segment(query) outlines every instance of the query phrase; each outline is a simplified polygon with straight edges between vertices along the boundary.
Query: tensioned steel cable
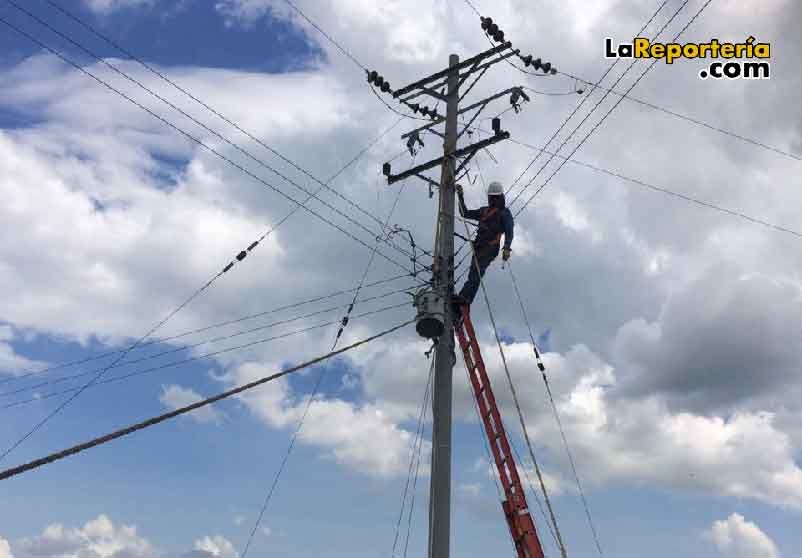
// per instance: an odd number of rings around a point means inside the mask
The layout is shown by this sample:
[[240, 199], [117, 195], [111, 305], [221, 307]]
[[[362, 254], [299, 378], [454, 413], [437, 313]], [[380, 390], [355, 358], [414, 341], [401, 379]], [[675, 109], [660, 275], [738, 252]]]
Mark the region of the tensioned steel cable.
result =
[[[512, 379], [500, 337], [483, 277], [481, 273], [475, 247], [471, 243], [472, 263], [479, 277], [479, 284], [481, 288], [503, 365], [506, 377], [511, 393], [530, 458], [534, 466], [535, 470], [554, 531], [562, 558], [567, 558], [567, 552], [548, 493], [528, 432], [514, 383]], [[468, 225], [464, 222], [466, 234], [469, 234]]]
[[[297, 439], [302, 429], [311, 407], [321, 386], [326, 373], [326, 368], [322, 368], [319, 372], [311, 393], [308, 398], [301, 417], [291, 438], [286, 452], [278, 469], [275, 474], [269, 490], [266, 495], [262, 506], [244, 547], [243, 558], [245, 558], [274, 493], [286, 465], [293, 451]], [[337, 334], [329, 351], [334, 351], [343, 331], [349, 321], [349, 317], [355, 306], [359, 292], [364, 284], [369, 271], [372, 265], [380, 239], [376, 238], [373, 250], [358, 286], [354, 293], [352, 301], [347, 307], [346, 313], [342, 320]], [[386, 228], [398, 204], [403, 189], [403, 185], [399, 190], [392, 207], [382, 228], [381, 233], [383, 237]]]
[[[288, 318], [229, 334], [208, 339], [162, 351], [132, 360], [127, 360], [108, 367], [110, 369], [116, 369], [159, 358], [167, 355], [191, 350], [201, 346], [228, 340], [283, 325], [340, 310], [349, 306], [348, 304], [334, 306], [301, 315]], [[0, 399], [48, 386], [62, 383], [93, 374], [105, 369], [105, 366], [100, 368], [44, 380], [38, 383], [6, 391], [0, 393]], [[381, 300], [399, 293], [409, 292], [409, 288], [405, 287], [362, 299], [358, 302], [368, 302], [376, 300]]]
[[[403, 558], [407, 558], [408, 549], [411, 536], [411, 531], [415, 506], [416, 489], [419, 476], [419, 472], [422, 459], [422, 448], [425, 431], [426, 418], [430, 407], [427, 400], [424, 403], [424, 413], [417, 449], [417, 460], [414, 473], [410, 503], [407, 520], [407, 527], [404, 547]], [[430, 372], [429, 383], [431, 385], [434, 372], [434, 358], [432, 358], [433, 364]], [[432, 396], [431, 390], [429, 393], [429, 401]]]
[[230, 397], [298, 371], [353, 349], [394, 332], [414, 322], [413, 319], [388, 329], [343, 348], [326, 354], [280, 372], [220, 393], [214, 396], [163, 414], [89, 441], [16, 467], [0, 472], [0, 480], [4, 480], [51, 463], [133, 433]]
[[[226, 156], [214, 148], [180, 128], [173, 123], [149, 109], [87, 70], [55, 49], [49, 46], [0, 16], [0, 22], [58, 57], [62, 60], [122, 97], [141, 109], [241, 171], [319, 218], [326, 223], [339, 230], [357, 242], [370, 249], [369, 245], [340, 226], [328, 220], [320, 214], [304, 205]], [[105, 373], [101, 373], [86, 384], [40, 421], [30, 430], [3, 452], [0, 456], [0, 462], [4, 459], [21, 444], [48, 422], [82, 393], [82, 391], [94, 384]], [[154, 326], [134, 344], [129, 347], [128, 351], [156, 331], [205, 290], [234, 264], [232, 262], [200, 288], [165, 318]], [[381, 252], [378, 252], [383, 258], [404, 270], [410, 272], [404, 266]], [[126, 350], [115, 363], [123, 359], [127, 354]], [[259, 242], [249, 246], [250, 250]], [[242, 251], [238, 257], [239, 261], [240, 255], [248, 253]]]
[[[556, 150], [559, 153], [563, 148], [573, 137], [599, 108], [611, 93], [606, 92], [582, 119], [562, 141]], [[554, 157], [550, 157], [517, 193], [508, 205], [512, 207], [525, 190], [530, 186], [552, 161]], [[653, 40], [660, 36], [663, 32], [676, 18], [685, 7], [689, 0], [684, 0], [672, 15], [654, 35]], [[617, 78], [613, 83], [612, 87], [614, 87], [623, 80], [639, 61], [635, 58]], [[655, 12], [652, 17], [644, 26], [639, 33], [644, 31], [662, 9], [666, 2], [664, 1]], [[622, 58], [617, 58], [600, 79], [600, 83]], [[590, 97], [595, 88], [594, 87], [583, 99], [577, 108], [581, 107]], [[569, 117], [552, 137], [553, 140], [574, 113], [572, 113]], [[539, 152], [530, 163], [530, 167], [542, 153], [542, 152]], [[551, 139], [547, 142], [546, 147], [550, 145]]]
[[[357, 298], [363, 286], [374, 261], [376, 252], [379, 244], [379, 238], [377, 238], [370, 256], [353, 296], [352, 302], [347, 309], [332, 345], [331, 350], [334, 350], [348, 324], [349, 317], [357, 301]], [[393, 204], [382, 226], [381, 236], [384, 236], [389, 223], [397, 207], [406, 184], [405, 182], [398, 190]], [[414, 166], [415, 157], [413, 155], [412, 163], [410, 167]]]
[[[623, 174], [615, 171], [573, 158], [546, 150], [544, 146], [537, 146], [510, 138], [508, 141], [534, 151], [543, 151], [547, 154], [575, 165], [584, 167], [597, 172], [661, 193], [710, 209], [735, 217], [743, 219], [752, 223], [797, 237], [802, 239], [802, 232], [791, 229], [747, 214], [739, 210], [731, 209], [662, 187]], [[487, 133], [487, 131], [480, 128], [476, 129]]]
[[537, 347], [532, 329], [518, 286], [517, 281], [511, 267], [508, 262], [507, 266], [521, 310], [526, 325], [528, 330], [537, 364], [543, 380], [555, 420], [559, 430], [565, 451], [567, 455], [588, 523], [598, 550], [602, 549], [601, 548], [598, 535], [590, 509], [577, 469], [563, 426], [558, 409], [555, 402], [544, 366], [541, 359], [540, 353]]
[[[243, 128], [237, 123], [209, 105], [187, 89], [141, 58], [93, 26], [53, 0], [43, 0], [70, 19], [74, 21], [117, 50], [122, 53], [159, 78], [237, 130], [250, 139], [266, 149], [291, 166], [333, 193], [348, 203], [353, 207], [380, 225], [380, 220], [341, 192], [330, 188], [310, 172], [265, 142]], [[405, 119], [407, 115], [397, 113]]]
[[[5, 1], [39, 24], [73, 45], [102, 64], [193, 122], [237, 151], [298, 189], [310, 196], [354, 225], [375, 236], [375, 232], [363, 224], [321, 198], [307, 188], [296, 182], [255, 155], [199, 120], [117, 67], [32, 13], [21, 6], [14, 0]], [[409, 252], [388, 241], [388, 245], [406, 256], [412, 256]], [[335, 191], [327, 185], [313, 177], [324, 188]]]
[[[271, 309], [231, 320], [220, 322], [192, 330], [169, 336], [161, 337], [140, 344], [133, 350], [139, 350], [151, 345], [164, 343], [220, 327], [237, 324], [245, 321], [333, 298], [354, 292], [355, 288], [332, 292], [328, 294]], [[124, 349], [106, 351], [96, 355], [62, 363], [37, 370], [30, 370], [18, 375], [7, 378], [0, 379], [0, 385], [25, 379], [34, 376], [101, 359], [121, 353]], [[364, 288], [376, 286], [409, 277], [409, 274], [402, 274], [369, 283]]]
[[[146, 369], [133, 372], [123, 375], [110, 377], [96, 382], [88, 387], [92, 388], [126, 380], [130, 378], [148, 374], [168, 368], [252, 347], [257, 345], [266, 343], [330, 326], [338, 321], [329, 321], [278, 335], [199, 355], [167, 363]], [[82, 386], [40, 395], [29, 399], [18, 401], [1, 406], [0, 409], [6, 409], [37, 402], [67, 394], [85, 390], [86, 386]], [[362, 313], [353, 317], [355, 319], [377, 314], [396, 309], [409, 306], [408, 301], [371, 311]]]
[[424, 419], [429, 399], [430, 389], [434, 368], [434, 359], [432, 359], [429, 372], [427, 376], [427, 382], [425, 387], [423, 399], [419, 413], [415, 434], [410, 443], [410, 460], [408, 468], [406, 480], [402, 494], [401, 504], [398, 519], [396, 523], [394, 539], [390, 557], [395, 558], [395, 554], [401, 529], [401, 524], [406, 507], [406, 503], [416, 457], [416, 451], [419, 451], [419, 438], [423, 437]]
[[[587, 140], [602, 124], [609, 116], [621, 103], [626, 98], [622, 96], [618, 100], [574, 148], [566, 159], [570, 159]], [[529, 204], [546, 186], [557, 173], [562, 169], [565, 164], [566, 160], [563, 160], [547, 179], [533, 194], [515, 214], [515, 217], [522, 212]], [[684, 32], [705, 10], [712, 0], [707, 0], [699, 9], [683, 28], [674, 36], [671, 42], [676, 42]], [[626, 92], [628, 94], [655, 65], [660, 59], [655, 59], [638, 77], [629, 87]]]
[[[607, 69], [601, 77], [597, 80], [595, 84], [591, 84], [592, 87], [581, 100], [574, 109], [563, 121], [557, 130], [555, 131], [545, 145], [546, 149], [551, 143], [590, 97], [598, 86], [615, 67], [619, 62], [621, 58], [617, 58]], [[520, 174], [506, 191], [505, 194], [509, 194], [518, 182], [538, 159], [543, 152], [539, 152]], [[642, 34], [646, 29], [654, 20], [669, 0], [664, 0], [658, 7], [652, 15], [642, 27], [638, 33], [638, 35]], [[536, 75], [525, 71], [513, 64], [513, 67], [529, 75]]]

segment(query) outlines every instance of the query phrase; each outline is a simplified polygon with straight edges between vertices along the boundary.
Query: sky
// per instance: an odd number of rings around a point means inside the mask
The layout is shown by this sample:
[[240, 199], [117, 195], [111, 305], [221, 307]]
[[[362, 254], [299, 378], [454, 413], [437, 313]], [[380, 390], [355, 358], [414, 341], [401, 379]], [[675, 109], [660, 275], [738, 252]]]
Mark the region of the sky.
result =
[[[0, 17], [40, 42], [3, 26], [0, 42], [0, 223], [0, 432], [0, 451], [9, 448], [99, 372], [110, 381], [87, 389], [0, 461], [0, 469], [17, 465], [328, 353], [356, 286], [365, 281], [339, 348], [412, 319], [409, 239], [375, 243], [384, 223], [410, 230], [418, 247], [431, 248], [436, 206], [423, 181], [387, 185], [380, 166], [391, 160], [394, 173], [442, 154], [434, 134], [414, 158], [399, 135], [421, 123], [395, 115], [370, 92], [362, 66], [379, 71], [395, 88], [442, 69], [453, 52], [463, 59], [488, 48], [478, 17], [464, 0], [295, 2], [347, 55], [281, 0], [34, 0], [26, 3], [2, 1]], [[570, 557], [599, 555], [533, 353], [530, 335], [509, 275], [514, 271], [605, 557], [788, 558], [802, 555], [802, 377], [799, 373], [802, 296], [800, 233], [802, 110], [798, 102], [801, 5], [791, 0], [712, 0], [686, 30], [683, 41], [756, 39], [771, 44], [771, 80], [700, 80], [701, 61], [660, 62], [638, 81], [649, 63], [605, 60], [604, 38], [625, 42], [641, 33], [670, 41], [705, 4], [701, 0], [471, 1], [499, 24], [517, 49], [552, 62], [562, 73], [544, 78], [496, 63], [466, 97], [468, 103], [516, 85], [529, 88], [530, 102], [500, 117], [512, 138], [478, 154], [464, 183], [468, 206], [483, 204], [483, 185], [494, 179], [511, 186], [544, 145], [581, 164], [561, 162], [541, 154], [516, 188], [529, 183], [514, 212], [545, 182], [546, 186], [517, 217], [509, 267], [494, 262], [484, 280], [524, 415]], [[426, 413], [419, 467], [409, 467], [429, 374], [428, 344], [410, 327], [234, 398], [0, 483], [0, 558], [238, 558], [247, 555], [403, 556], [426, 553], [431, 417]], [[463, 366], [454, 368], [453, 556], [513, 552]], [[525, 447], [485, 302], [480, 293], [471, 313], [501, 410], [519, 453]], [[478, 139], [509, 103], [505, 96], [487, 108], [461, 146]], [[637, 80], [631, 95], [676, 114], [589, 89], [565, 74], [624, 91]], [[548, 557], [559, 556], [533, 489], [527, 494]], [[215, 276], [213, 283], [111, 369], [117, 357]], [[304, 414], [303, 427], [256, 530], [261, 508]], [[217, 276], [239, 252], [270, 231], [243, 261]], [[529, 460], [520, 460], [522, 475], [534, 477]]]

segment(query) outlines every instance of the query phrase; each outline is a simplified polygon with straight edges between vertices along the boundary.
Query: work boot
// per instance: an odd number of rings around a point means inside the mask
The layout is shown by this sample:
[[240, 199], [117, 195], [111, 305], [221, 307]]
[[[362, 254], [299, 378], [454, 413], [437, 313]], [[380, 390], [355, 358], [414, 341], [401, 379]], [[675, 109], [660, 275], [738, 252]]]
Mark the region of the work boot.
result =
[[467, 300], [459, 295], [453, 295], [451, 305], [452, 309], [453, 319], [455, 327], [460, 327], [462, 323], [462, 311], [461, 307], [467, 304]]

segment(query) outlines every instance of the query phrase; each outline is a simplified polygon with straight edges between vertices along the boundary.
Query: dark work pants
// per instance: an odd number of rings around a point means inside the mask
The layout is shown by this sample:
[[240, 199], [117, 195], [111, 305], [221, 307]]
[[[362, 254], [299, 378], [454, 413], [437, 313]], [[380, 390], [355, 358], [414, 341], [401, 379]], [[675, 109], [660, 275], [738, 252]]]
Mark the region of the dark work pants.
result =
[[468, 277], [459, 294], [470, 306], [473, 301], [480, 285], [480, 280], [484, 275], [487, 268], [494, 259], [498, 256], [499, 250], [497, 245], [490, 246], [484, 245], [476, 245], [475, 251], [479, 266], [479, 271], [477, 272], [475, 259], [471, 258], [471, 265]]

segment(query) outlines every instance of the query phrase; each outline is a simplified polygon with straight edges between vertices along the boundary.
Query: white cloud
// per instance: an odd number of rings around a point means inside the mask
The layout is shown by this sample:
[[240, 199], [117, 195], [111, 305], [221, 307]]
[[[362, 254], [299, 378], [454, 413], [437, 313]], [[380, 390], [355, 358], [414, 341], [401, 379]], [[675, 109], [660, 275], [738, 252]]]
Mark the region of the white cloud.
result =
[[[200, 401], [204, 398], [194, 390], [176, 385], [169, 385], [167, 386], [162, 386], [162, 392], [159, 398], [160, 402], [171, 411]], [[212, 405], [207, 405], [189, 413], [186, 415], [201, 423], [210, 423], [208, 422], [220, 423], [224, 415]]]
[[17, 558], [84, 558], [88, 556], [95, 558], [118, 558], [122, 556], [129, 558], [154, 558], [155, 552], [150, 542], [138, 535], [135, 526], [116, 525], [105, 515], [101, 515], [88, 522], [81, 528], [69, 528], [57, 523], [47, 526], [39, 536], [19, 540], [14, 547]]
[[238, 553], [232, 543], [222, 536], [218, 535], [212, 537], [206, 536], [194, 542], [194, 550], [186, 555], [192, 558], [238, 558]]
[[32, 369], [46, 367], [45, 363], [30, 359], [16, 353], [15, 349], [10, 342], [14, 340], [16, 336], [13, 328], [7, 325], [0, 325], [0, 374], [17, 374], [26, 372]]
[[118, 10], [126, 8], [131, 8], [150, 5], [154, 4], [157, 0], [84, 0], [85, 4], [92, 10], [98, 13], [106, 15]]
[[[778, 506], [802, 509], [802, 469], [796, 464], [794, 447], [789, 436], [776, 427], [774, 415], [767, 413], [735, 413], [732, 417], [704, 416], [686, 412], [674, 412], [656, 396], [635, 400], [616, 398], [617, 382], [615, 370], [587, 348], [577, 346], [565, 355], [547, 353], [544, 358], [563, 423], [583, 481], [595, 485], [613, 480], [664, 486], [675, 489], [757, 499]], [[557, 458], [562, 474], [570, 475], [558, 431], [543, 396], [541, 383], [530, 380], [532, 372], [531, 344], [517, 343], [504, 348], [524, 409], [530, 434], [536, 443], [549, 447], [552, 462]], [[515, 430], [515, 410], [511, 403], [497, 350], [490, 345], [483, 345], [485, 360], [492, 371], [491, 378], [509, 428]], [[553, 489], [568, 485], [552, 479]]]
[[[401, 475], [407, 471], [412, 433], [403, 429], [380, 407], [371, 403], [356, 404], [335, 398], [323, 398], [319, 396], [310, 407], [299, 437], [301, 442], [320, 447], [324, 452], [324, 456], [338, 463], [368, 474], [383, 476]], [[248, 408], [273, 428], [294, 428], [302, 416], [309, 397], [301, 397], [294, 394], [284, 377], [240, 396]], [[225, 380], [233, 385], [240, 385], [269, 374], [278, 369], [255, 363], [246, 363], [231, 370]], [[424, 464], [430, 451], [430, 442], [423, 441]], [[428, 468], [422, 464], [422, 472]]]
[[780, 554], [774, 542], [755, 523], [746, 521], [744, 517], [737, 513], [733, 513], [725, 520], [719, 520], [714, 522], [709, 530], [704, 532], [704, 536], [713, 543], [721, 554], [730, 558], [779, 558]]
[[[754, 499], [799, 508], [802, 501], [800, 471], [793, 458], [802, 449], [802, 438], [790, 432], [789, 417], [798, 416], [799, 375], [781, 375], [767, 355], [798, 363], [799, 305], [775, 282], [798, 276], [799, 248], [780, 235], [568, 166], [518, 220], [514, 265], [536, 327], [553, 330], [553, 352], [544, 356], [580, 471], [592, 486], [613, 480]], [[68, 340], [115, 342], [142, 332], [286, 211], [285, 203], [50, 57], [36, 55], [0, 78], [0, 105], [36, 114], [38, 126], [0, 133], [0, 188], [14, 204], [0, 204], [0, 222], [18, 233], [0, 242], [0, 283], [6, 297], [0, 320]], [[253, 22], [269, 6], [304, 29], [330, 56], [315, 71], [282, 76], [192, 68], [171, 68], [166, 72], [259, 137], [278, 146], [319, 176], [326, 176], [360, 149], [388, 117], [366, 90], [362, 74], [279, 1], [228, 0], [217, 3], [233, 19]], [[795, 223], [802, 190], [797, 165], [704, 133], [690, 133], [687, 124], [625, 104], [580, 152], [585, 158], [694, 195], [744, 208], [781, 223]], [[425, 384], [424, 344], [408, 335], [372, 345], [352, 356], [361, 381], [348, 383], [365, 397], [353, 403], [330, 396], [314, 404], [302, 439], [342, 465], [384, 476], [405, 471], [410, 432], [400, 426], [414, 418]], [[171, 322], [172, 331], [202, 326], [281, 302], [354, 285], [367, 255], [364, 250], [301, 212], [225, 278], [225, 289], [213, 289]], [[302, 7], [371, 67], [379, 68], [396, 85], [441, 68], [449, 52], [472, 53], [487, 46], [469, 9], [425, 0], [409, 3], [299, 1]], [[706, 106], [705, 118], [787, 147], [799, 141], [798, 83], [778, 81], [768, 97], [754, 84], [712, 89], [694, 76], [660, 66], [638, 86], [638, 95], [693, 115]], [[518, 3], [494, 3], [492, 13], [519, 47], [550, 58], [543, 45], [564, 44], [555, 63], [567, 71], [584, 66], [602, 34], [631, 37], [653, 8], [634, 4], [613, 19], [603, 15], [621, 3], [609, 0], [578, 18], [570, 5], [551, 11]], [[526, 344], [513, 344], [507, 349], [536, 443], [548, 447], [546, 466], [561, 478], [569, 471]], [[218, 361], [230, 368], [231, 384], [277, 368], [240, 364], [245, 361], [276, 363], [324, 352], [333, 332], [326, 330]], [[520, 115], [503, 117], [515, 137], [540, 144], [560, 123], [576, 97], [536, 97]], [[269, 427], [292, 429], [306, 400], [281, 381], [242, 399]], [[393, 134], [341, 179], [338, 186], [364, 208], [386, 208], [375, 200], [377, 166], [401, 146]], [[410, 225], [420, 245], [430, 241], [434, 203], [407, 190], [393, 221]], [[764, 3], [729, 32], [782, 37], [779, 28], [798, 19], [793, 12], [775, 13], [780, 3]], [[523, 329], [506, 274], [495, 265], [486, 276], [499, 320], [519, 337]], [[509, 184], [532, 154], [507, 144], [494, 150], [501, 164], [486, 172]], [[500, 63], [472, 93], [476, 97], [528, 79]], [[514, 417], [494, 347], [483, 346], [506, 417]], [[721, 379], [692, 407], [676, 380], [687, 379], [695, 391], [710, 376]], [[728, 362], [736, 332], [752, 361], [735, 376]], [[470, 392], [459, 372], [454, 405], [461, 418], [471, 418]], [[705, 21], [728, 20], [740, 7], [714, 3]], [[758, 270], [770, 278], [734, 286], [723, 279]], [[95, 0], [88, 3], [101, 13], [141, 1]], [[347, 330], [347, 338], [376, 329], [390, 320]], [[707, 274], [699, 296], [688, 296], [687, 285]], [[169, 155], [183, 163], [177, 171], [157, 161], [157, 155]], [[129, 63], [121, 66], [151, 86], [153, 79]], [[489, 331], [482, 310], [473, 316], [483, 338]], [[778, 73], [800, 75], [786, 60], [776, 60]], [[570, 88], [572, 83], [542, 79], [544, 88]], [[691, 364], [705, 356], [704, 367], [677, 365], [677, 356]], [[153, 176], [165, 172], [174, 177], [167, 187]], [[178, 118], [217, 147], [219, 142]], [[377, 263], [375, 276], [391, 273]], [[158, 105], [137, 91], [146, 106]], [[720, 260], [731, 266], [709, 271]]]
[[8, 541], [1, 537], [0, 538], [0, 558], [14, 558], [14, 555], [12, 554], [10, 545]]

